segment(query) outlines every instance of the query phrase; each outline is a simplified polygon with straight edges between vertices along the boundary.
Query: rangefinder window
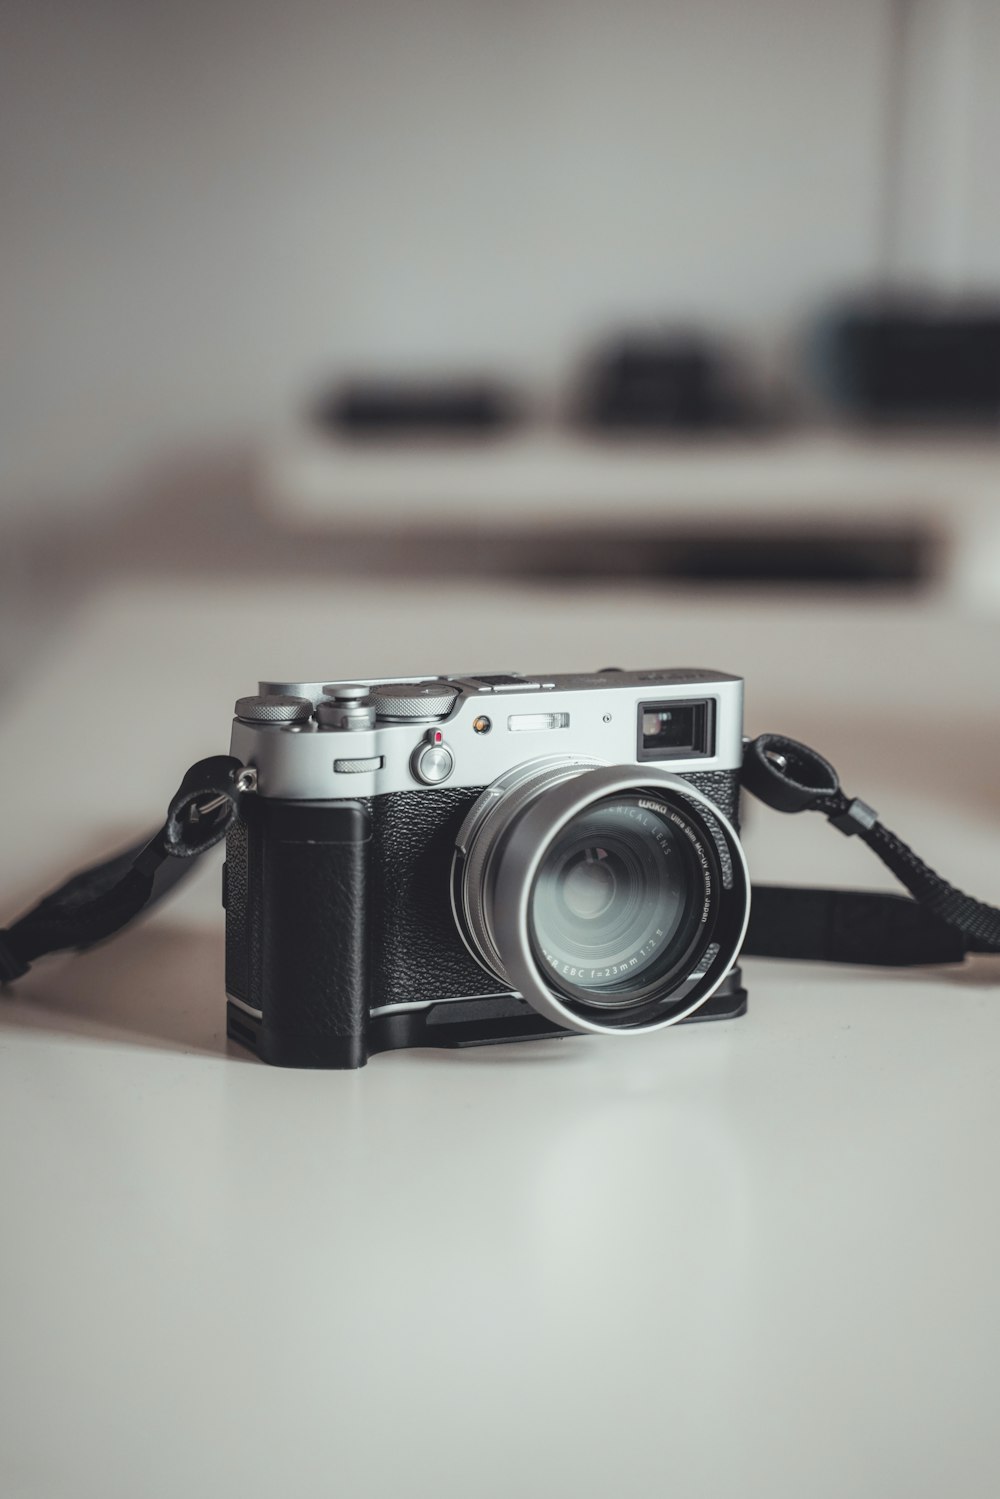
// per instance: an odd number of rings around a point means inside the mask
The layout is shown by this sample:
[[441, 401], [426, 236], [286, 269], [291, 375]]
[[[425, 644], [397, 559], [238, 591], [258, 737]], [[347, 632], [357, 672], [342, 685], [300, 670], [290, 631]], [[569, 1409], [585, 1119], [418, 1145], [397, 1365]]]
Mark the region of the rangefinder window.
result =
[[662, 760], [712, 756], [715, 751], [715, 704], [713, 699], [640, 703], [638, 711], [638, 734], [637, 757], [639, 761]]

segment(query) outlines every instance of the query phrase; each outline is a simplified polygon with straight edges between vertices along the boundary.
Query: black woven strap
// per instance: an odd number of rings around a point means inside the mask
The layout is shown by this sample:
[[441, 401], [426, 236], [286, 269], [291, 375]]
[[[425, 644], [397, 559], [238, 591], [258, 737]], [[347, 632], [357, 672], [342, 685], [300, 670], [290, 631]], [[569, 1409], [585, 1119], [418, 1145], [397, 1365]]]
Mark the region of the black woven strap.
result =
[[45, 953], [87, 947], [114, 934], [147, 907], [160, 899], [192, 868], [196, 857], [221, 840], [235, 813], [238, 795], [237, 778], [243, 767], [235, 758], [219, 756], [202, 760], [189, 770], [170, 804], [164, 825], [154, 836], [110, 859], [71, 877], [6, 930], [0, 931], [0, 983], [8, 983], [26, 973], [34, 960]]
[[745, 954], [899, 966], [959, 961], [969, 952], [1000, 952], [1000, 910], [960, 891], [936, 873], [880, 821], [873, 807], [842, 792], [836, 769], [821, 755], [799, 742], [780, 735], [764, 734], [745, 746], [743, 787], [773, 808], [784, 812], [819, 811], [843, 834], [861, 838], [909, 891], [912, 899], [879, 893], [755, 886]]
[[[842, 792], [835, 768], [817, 752], [784, 736], [764, 734], [746, 746], [742, 785], [768, 805], [783, 812], [821, 811], [840, 832], [861, 837], [903, 884], [912, 898], [874, 892], [755, 886], [744, 954], [894, 966], [961, 961], [967, 952], [1000, 952], [1000, 910], [971, 898], [945, 881], [881, 823], [871, 806]], [[165, 824], [153, 837], [106, 862], [73, 876], [0, 935], [0, 984], [14, 981], [43, 953], [88, 946], [115, 933], [162, 896], [191, 868], [197, 856], [221, 840], [237, 809], [241, 763], [232, 757], [202, 759], [188, 772], [170, 804]]]

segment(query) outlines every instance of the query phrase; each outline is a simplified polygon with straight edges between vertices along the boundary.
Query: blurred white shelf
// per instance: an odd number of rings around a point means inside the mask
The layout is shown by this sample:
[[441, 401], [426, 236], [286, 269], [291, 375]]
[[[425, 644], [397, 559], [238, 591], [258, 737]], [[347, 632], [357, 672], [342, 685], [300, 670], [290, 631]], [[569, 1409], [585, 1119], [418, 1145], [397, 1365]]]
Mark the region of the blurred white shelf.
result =
[[1000, 443], [947, 440], [883, 440], [834, 435], [704, 441], [602, 440], [549, 431], [471, 442], [349, 441], [299, 435], [275, 444], [265, 459], [261, 499], [271, 512], [291, 522], [403, 521], [427, 524], [560, 525], [567, 521], [606, 526], [612, 504], [616, 516], [637, 520], [713, 519], [840, 518], [895, 520], [904, 517], [941, 518], [950, 502], [966, 503], [1000, 493]]
[[865, 532], [919, 531], [941, 543], [943, 586], [966, 603], [993, 608], [1000, 604], [1000, 441], [931, 437], [883, 438], [834, 433], [697, 441], [586, 438], [546, 428], [477, 441], [343, 440], [296, 433], [274, 442], [263, 457], [257, 502], [271, 518], [290, 528], [344, 530], [549, 534], [571, 525], [575, 534], [610, 526], [706, 531], [738, 524], [740, 535], [794, 525], [797, 534], [840, 528]]

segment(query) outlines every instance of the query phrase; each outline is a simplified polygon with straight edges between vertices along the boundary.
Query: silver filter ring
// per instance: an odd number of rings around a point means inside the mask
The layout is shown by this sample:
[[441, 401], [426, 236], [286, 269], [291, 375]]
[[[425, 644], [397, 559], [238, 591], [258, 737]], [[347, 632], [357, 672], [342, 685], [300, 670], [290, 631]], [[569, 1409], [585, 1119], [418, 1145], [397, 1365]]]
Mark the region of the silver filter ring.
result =
[[[564, 760], [553, 760], [523, 767], [484, 793], [474, 806], [460, 832], [453, 872], [453, 909], [464, 940], [479, 963], [507, 983], [538, 1011], [562, 1027], [585, 1034], [631, 1034], [662, 1029], [694, 1013], [720, 986], [739, 954], [749, 917], [750, 876], [737, 834], [715, 803], [682, 778], [650, 765], [600, 766]], [[615, 1015], [600, 1012], [607, 1002], [595, 998], [590, 1003], [561, 993], [556, 982], [546, 980], [532, 937], [532, 902], [536, 878], [554, 841], [577, 817], [617, 793], [646, 793], [658, 798], [679, 824], [690, 823], [689, 840], [697, 839], [696, 824], [714, 858], [723, 853], [719, 866], [724, 875], [712, 884], [713, 911], [704, 931], [721, 933], [718, 942], [707, 936], [691, 965], [633, 1020], [627, 1013], [628, 1000]]]

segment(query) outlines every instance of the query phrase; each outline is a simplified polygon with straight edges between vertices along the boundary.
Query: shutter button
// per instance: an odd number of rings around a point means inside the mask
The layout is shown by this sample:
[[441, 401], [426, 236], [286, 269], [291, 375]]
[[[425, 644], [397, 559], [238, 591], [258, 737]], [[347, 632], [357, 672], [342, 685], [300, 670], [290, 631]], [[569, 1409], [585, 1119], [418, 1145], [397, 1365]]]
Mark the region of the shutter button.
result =
[[444, 743], [442, 730], [438, 729], [429, 729], [424, 740], [416, 749], [411, 760], [411, 771], [416, 779], [426, 785], [437, 785], [448, 779], [454, 769], [454, 757], [449, 747]]

